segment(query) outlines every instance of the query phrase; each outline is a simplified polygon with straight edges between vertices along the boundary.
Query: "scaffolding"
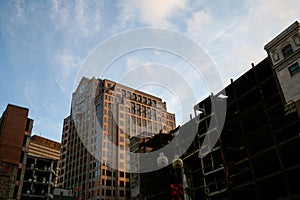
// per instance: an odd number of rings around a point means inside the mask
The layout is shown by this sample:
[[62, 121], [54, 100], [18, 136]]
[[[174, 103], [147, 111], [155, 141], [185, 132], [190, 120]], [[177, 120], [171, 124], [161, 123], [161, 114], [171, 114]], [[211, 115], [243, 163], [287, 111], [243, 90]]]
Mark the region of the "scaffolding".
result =
[[[225, 88], [227, 99], [227, 111], [226, 120], [223, 128], [221, 131], [216, 115], [211, 108], [222, 99], [218, 98], [218, 94], [212, 95], [201, 102], [195, 107], [198, 126], [198, 136], [185, 154], [183, 159], [185, 163], [190, 168], [192, 182], [190, 186], [195, 199], [270, 199], [291, 198], [297, 196], [300, 192], [297, 183], [300, 177], [300, 162], [297, 158], [297, 152], [299, 152], [300, 139], [299, 135], [300, 131], [300, 124], [299, 115], [296, 109], [291, 109], [287, 112], [277, 80], [276, 76], [273, 72], [268, 59], [267, 58], [255, 66], [238, 79]], [[204, 138], [222, 133], [213, 148], [209, 148], [210, 145], [203, 145]], [[208, 154], [199, 158], [199, 152], [203, 155]], [[215, 126], [208, 126], [211, 124]]]
[[[224, 90], [216, 94], [212, 94], [195, 106], [195, 117], [180, 127], [180, 132], [185, 133], [185, 139], [191, 137], [189, 133], [196, 127], [196, 136], [190, 146], [181, 157], [184, 163], [184, 169], [188, 185], [187, 191], [192, 199], [220, 200], [227, 199], [243, 199], [247, 200], [264, 199], [300, 199], [300, 193], [298, 183], [300, 176], [300, 162], [299, 158], [300, 134], [300, 100], [287, 110], [277, 78], [267, 57], [235, 81], [231, 82]], [[141, 178], [141, 185], [150, 185], [149, 180], [155, 176], [150, 174], [145, 182]], [[216, 110], [225, 100], [227, 107], [223, 110]], [[150, 139], [148, 143], [153, 143], [153, 147], [159, 148], [160, 146]], [[224, 127], [221, 120], [225, 113], [226, 108], [226, 117]], [[144, 190], [147, 194], [151, 190]], [[157, 191], [161, 191], [161, 186]]]

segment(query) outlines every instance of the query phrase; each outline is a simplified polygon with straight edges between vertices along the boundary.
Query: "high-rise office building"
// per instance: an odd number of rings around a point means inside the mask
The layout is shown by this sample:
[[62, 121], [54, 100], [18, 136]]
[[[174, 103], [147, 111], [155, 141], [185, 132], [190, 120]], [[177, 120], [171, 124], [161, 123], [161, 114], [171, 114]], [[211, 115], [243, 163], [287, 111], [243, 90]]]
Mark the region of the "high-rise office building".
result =
[[27, 157], [29, 143], [31, 132], [33, 125], [33, 120], [28, 117], [29, 109], [9, 104], [0, 119], [0, 199], [21, 199], [22, 188]]
[[166, 103], [162, 99], [114, 82], [109, 80], [93, 79], [82, 78], [81, 82], [72, 96], [72, 104], [71, 115], [64, 120], [62, 139], [59, 186], [72, 189], [75, 195], [79, 199], [126, 199], [130, 198], [129, 176], [130, 166], [129, 148], [130, 138], [145, 133], [151, 134], [166, 133], [175, 128], [175, 114], [167, 113]]

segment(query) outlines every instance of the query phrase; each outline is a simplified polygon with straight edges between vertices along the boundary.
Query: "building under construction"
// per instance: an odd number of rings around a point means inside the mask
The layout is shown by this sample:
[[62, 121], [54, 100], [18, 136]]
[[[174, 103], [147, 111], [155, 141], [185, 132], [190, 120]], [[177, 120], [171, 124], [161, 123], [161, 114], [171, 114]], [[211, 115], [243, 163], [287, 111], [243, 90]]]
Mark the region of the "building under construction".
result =
[[[202, 101], [195, 106], [195, 118], [182, 126], [183, 130], [188, 125], [196, 126], [198, 130], [191, 146], [181, 157], [184, 164], [184, 172], [187, 179], [187, 187], [183, 188], [183, 192], [188, 193], [187, 199], [300, 199], [299, 181], [300, 177], [300, 161], [299, 157], [300, 135], [300, 70], [299, 66], [300, 60], [300, 24], [295, 22], [265, 46], [269, 56], [262, 61], [236, 80], [231, 82], [222, 92], [223, 98], [219, 98], [219, 94], [212, 95]], [[212, 108], [222, 101], [226, 101], [226, 118], [224, 126], [218, 124], [218, 118]], [[209, 140], [215, 135], [221, 135], [214, 147], [210, 148], [203, 144], [205, 138]], [[150, 194], [144, 181], [148, 182], [152, 175], [148, 175], [147, 179], [141, 179], [140, 187], [144, 189], [144, 194]], [[150, 192], [153, 194], [171, 190], [162, 187]], [[172, 181], [172, 177], [167, 178], [166, 173], [162, 180]], [[181, 135], [190, 133], [181, 131]], [[171, 198], [171, 193], [165, 195]]]
[[[300, 162], [297, 155], [299, 151], [300, 139], [299, 135], [300, 131], [300, 119], [299, 121], [300, 110], [295, 107], [285, 111], [285, 104], [282, 100], [282, 93], [278, 86], [276, 77], [271, 67], [269, 60], [265, 59], [238, 79], [226, 87], [227, 103], [227, 114], [225, 123], [220, 137], [217, 143], [209, 154], [200, 160], [197, 151], [199, 151], [199, 145], [207, 134], [217, 134], [218, 127], [211, 132], [207, 133], [208, 125], [211, 120], [215, 120], [214, 115], [210, 110], [211, 104], [211, 97], [199, 103], [198, 108], [202, 108], [206, 111], [205, 115], [200, 117], [199, 124], [198, 138], [182, 158], [189, 169], [193, 181], [191, 186], [195, 199], [279, 199], [285, 197], [290, 197], [300, 193], [297, 181], [300, 177]], [[201, 146], [200, 150], [205, 147]]]

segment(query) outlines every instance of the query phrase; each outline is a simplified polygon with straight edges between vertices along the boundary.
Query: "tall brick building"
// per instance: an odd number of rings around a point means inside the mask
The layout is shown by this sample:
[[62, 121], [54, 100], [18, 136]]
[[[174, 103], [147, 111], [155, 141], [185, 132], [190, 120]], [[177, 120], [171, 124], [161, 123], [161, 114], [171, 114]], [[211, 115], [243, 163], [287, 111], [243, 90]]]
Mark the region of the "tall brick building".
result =
[[9, 104], [3, 114], [0, 121], [0, 199], [21, 199], [22, 187], [26, 165], [26, 162], [30, 137], [33, 125], [33, 120], [28, 117], [29, 109]]

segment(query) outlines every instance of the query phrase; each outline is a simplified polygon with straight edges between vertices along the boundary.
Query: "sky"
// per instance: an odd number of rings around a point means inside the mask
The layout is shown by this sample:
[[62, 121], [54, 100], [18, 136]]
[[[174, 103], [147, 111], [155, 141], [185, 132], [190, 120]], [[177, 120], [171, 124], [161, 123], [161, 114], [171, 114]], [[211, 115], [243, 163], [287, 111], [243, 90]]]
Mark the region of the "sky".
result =
[[[105, 0], [73, 1], [61, 0], [35, 1], [12, 0], [0, 2], [0, 112], [4, 111], [8, 103], [29, 108], [29, 117], [34, 119], [33, 133], [60, 142], [62, 130], [63, 119], [70, 114], [72, 93], [82, 75], [99, 77], [99, 72], [84, 74], [85, 64], [91, 54], [102, 44], [110, 38], [116, 38], [120, 34], [140, 29], [152, 27], [176, 32], [194, 41], [205, 51], [206, 55], [212, 62], [220, 77], [224, 86], [228, 85], [230, 79], [235, 79], [251, 68], [251, 63], [257, 64], [267, 56], [263, 46], [295, 21], [299, 21], [299, 13], [298, 0], [283, 1], [279, 0], [262, 1], [256, 0], [246, 1], [234, 0], [218, 1], [198, 0], [119, 0], [113, 1]], [[182, 80], [189, 81], [194, 92], [195, 100], [188, 102], [192, 112], [192, 106], [206, 97], [210, 92], [209, 87], [205, 86], [205, 82], [198, 84], [190, 64], [177, 55], [165, 51], [154, 49], [143, 49], [139, 51], [132, 51], [122, 55], [112, 62], [103, 77], [115, 81], [125, 80], [132, 81], [132, 75], [128, 78], [127, 74], [137, 71], [138, 67], [143, 66], [146, 73], [160, 78], [158, 82], [165, 79], [173, 86], [166, 86], [162, 84], [139, 84], [139, 89], [161, 97], [167, 104], [169, 111], [181, 117], [176, 123], [183, 123], [188, 117], [182, 110], [182, 103], [177, 97], [188, 95], [186, 90], [179, 87], [185, 84], [174, 80], [174, 76], [162, 72], [158, 73], [153, 69], [163, 69], [172, 70], [178, 74]], [[134, 81], [143, 81], [143, 75], [136, 75]], [[203, 70], [210, 71], [203, 64]], [[173, 41], [180, 46], [180, 41]], [[116, 50], [112, 45], [111, 50]]]

